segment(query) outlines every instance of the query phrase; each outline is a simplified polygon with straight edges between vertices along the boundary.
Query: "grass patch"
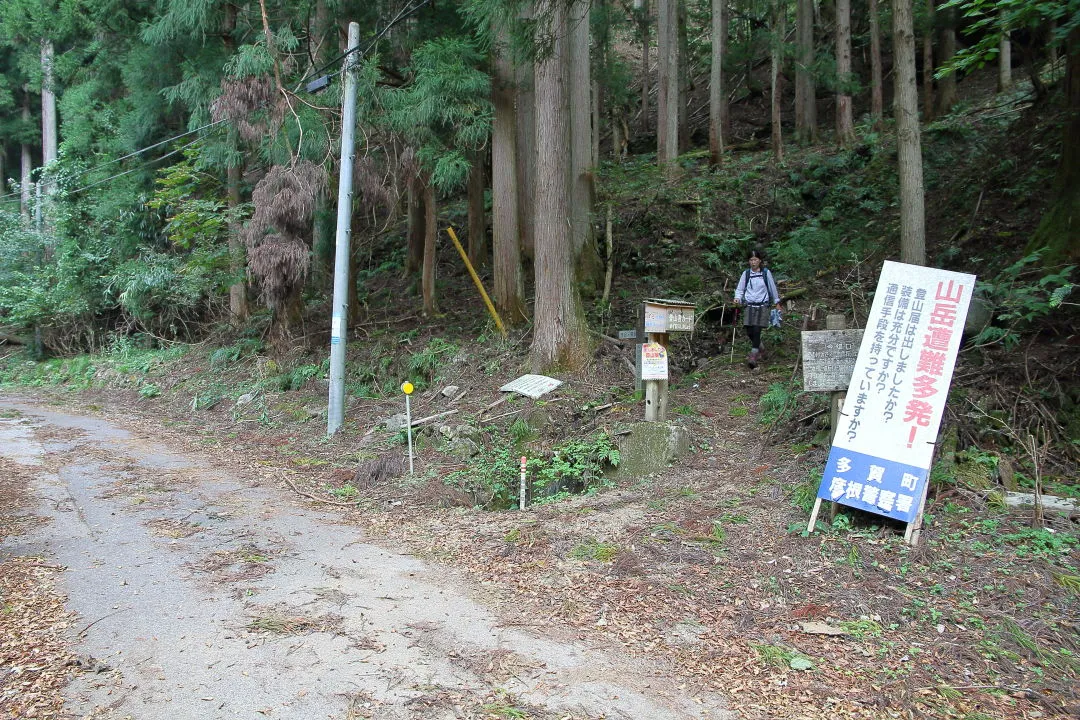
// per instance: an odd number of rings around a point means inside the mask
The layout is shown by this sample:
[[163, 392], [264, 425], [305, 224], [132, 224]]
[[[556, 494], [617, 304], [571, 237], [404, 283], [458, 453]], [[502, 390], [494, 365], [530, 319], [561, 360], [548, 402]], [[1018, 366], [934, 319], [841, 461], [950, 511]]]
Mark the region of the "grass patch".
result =
[[594, 539], [589, 540], [574, 547], [570, 552], [570, 557], [580, 560], [595, 560], [601, 562], [611, 562], [617, 554], [619, 549], [616, 544], [600, 542]]

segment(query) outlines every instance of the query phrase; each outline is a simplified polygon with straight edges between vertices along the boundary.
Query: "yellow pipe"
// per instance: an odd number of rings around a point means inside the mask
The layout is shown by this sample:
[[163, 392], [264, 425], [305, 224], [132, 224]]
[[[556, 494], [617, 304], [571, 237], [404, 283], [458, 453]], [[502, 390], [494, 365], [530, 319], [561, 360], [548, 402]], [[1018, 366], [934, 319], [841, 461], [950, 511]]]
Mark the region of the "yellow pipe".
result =
[[485, 290], [480, 279], [474, 269], [457, 237], [453, 228], [448, 226], [447, 231], [453, 243], [460, 255], [480, 294], [499, 331], [506, 337], [507, 332], [495, 308]]

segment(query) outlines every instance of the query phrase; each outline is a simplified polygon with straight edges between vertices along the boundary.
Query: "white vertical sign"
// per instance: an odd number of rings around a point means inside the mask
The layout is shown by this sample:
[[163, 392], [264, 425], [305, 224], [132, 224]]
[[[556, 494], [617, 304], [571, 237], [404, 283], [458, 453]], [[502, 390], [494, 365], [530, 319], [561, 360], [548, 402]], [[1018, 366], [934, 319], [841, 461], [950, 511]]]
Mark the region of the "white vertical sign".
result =
[[925, 490], [936, 441], [976, 276], [889, 261], [884, 264], [818, 495], [822, 498], [911, 523], [917, 513]]

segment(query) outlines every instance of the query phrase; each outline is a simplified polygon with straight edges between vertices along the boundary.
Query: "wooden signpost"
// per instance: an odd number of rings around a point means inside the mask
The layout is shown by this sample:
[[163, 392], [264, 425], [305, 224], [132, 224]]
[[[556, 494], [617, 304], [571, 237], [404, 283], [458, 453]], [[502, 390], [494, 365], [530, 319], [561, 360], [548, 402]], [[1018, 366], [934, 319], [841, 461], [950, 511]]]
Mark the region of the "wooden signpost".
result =
[[645, 421], [662, 422], [666, 420], [668, 401], [668, 360], [669, 332], [690, 332], [694, 329], [695, 306], [681, 301], [649, 299], [643, 302], [640, 317], [638, 338], [644, 336], [645, 342], [639, 345], [638, 366], [645, 392]]
[[[803, 387], [806, 392], [830, 392], [830, 443], [838, 428], [842, 405], [851, 380], [863, 334], [862, 329], [846, 329], [846, 317], [841, 314], [826, 315], [826, 331], [804, 331], [801, 335], [803, 366]], [[812, 511], [810, 522], [811, 528], [815, 523], [823, 500], [818, 497]], [[830, 503], [830, 517], [835, 516], [837, 503]]]

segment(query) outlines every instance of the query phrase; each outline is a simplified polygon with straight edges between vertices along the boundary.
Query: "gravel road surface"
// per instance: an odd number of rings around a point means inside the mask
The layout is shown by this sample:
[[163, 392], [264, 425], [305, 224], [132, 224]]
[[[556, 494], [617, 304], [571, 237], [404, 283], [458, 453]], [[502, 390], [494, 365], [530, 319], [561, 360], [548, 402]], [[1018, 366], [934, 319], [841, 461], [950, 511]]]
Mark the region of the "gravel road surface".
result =
[[36, 469], [39, 525], [3, 544], [7, 553], [43, 556], [64, 568], [62, 589], [80, 618], [70, 640], [84, 667], [68, 690], [67, 707], [78, 718], [153, 720], [376, 718], [385, 720], [502, 717], [651, 720], [732, 717], [717, 695], [689, 696], [660, 668], [622, 655], [614, 649], [588, 647], [550, 631], [502, 625], [480, 590], [451, 572], [378, 546], [336, 517], [305, 504], [287, 491], [218, 469], [210, 452], [199, 455], [174, 451], [145, 431], [0, 397], [0, 458]]

